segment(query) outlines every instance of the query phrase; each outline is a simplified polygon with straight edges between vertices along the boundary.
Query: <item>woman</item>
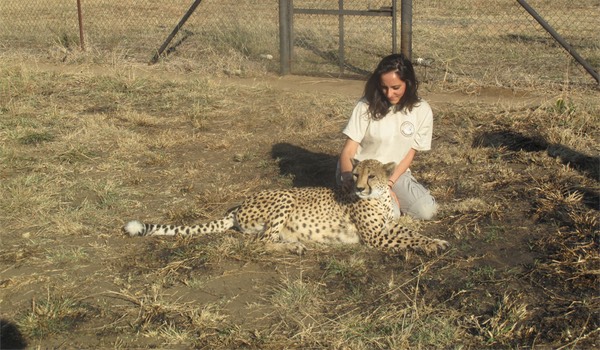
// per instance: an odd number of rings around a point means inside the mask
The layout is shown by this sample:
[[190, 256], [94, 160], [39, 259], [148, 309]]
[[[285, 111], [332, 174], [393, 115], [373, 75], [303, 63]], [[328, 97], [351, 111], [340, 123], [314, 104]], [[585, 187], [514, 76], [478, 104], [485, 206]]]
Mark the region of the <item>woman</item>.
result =
[[416, 218], [427, 220], [432, 219], [437, 210], [437, 204], [427, 189], [416, 181], [409, 168], [417, 152], [430, 150], [432, 137], [433, 115], [430, 105], [418, 96], [418, 82], [411, 62], [402, 54], [393, 54], [382, 59], [366, 83], [363, 96], [356, 106], [343, 132], [347, 137], [338, 162], [338, 183], [348, 189], [352, 184], [352, 160], [376, 159], [384, 163], [393, 162], [397, 164], [394, 172], [389, 178], [388, 185], [395, 195], [399, 206], [395, 212], [397, 218], [404, 213]]

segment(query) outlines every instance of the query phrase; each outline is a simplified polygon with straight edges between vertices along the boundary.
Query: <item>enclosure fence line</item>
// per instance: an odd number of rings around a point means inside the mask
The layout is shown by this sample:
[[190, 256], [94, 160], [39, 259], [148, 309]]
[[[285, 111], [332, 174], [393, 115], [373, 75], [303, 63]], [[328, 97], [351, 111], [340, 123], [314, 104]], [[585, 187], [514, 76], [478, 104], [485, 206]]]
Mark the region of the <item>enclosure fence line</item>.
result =
[[[600, 61], [600, 6], [597, 0], [582, 0], [575, 3], [565, 0], [488, 0], [483, 7], [481, 0], [465, 0], [458, 2], [434, 0], [402, 0], [399, 7], [394, 0], [202, 0], [134, 0], [125, 2], [114, 0], [45, 0], [28, 2], [5, 0], [0, 3], [0, 45], [5, 51], [58, 56], [67, 61], [69, 53], [84, 49], [86, 53], [117, 55], [128, 60], [142, 62], [183, 59], [209, 65], [209, 57], [240, 58], [247, 64], [261, 65], [270, 72], [332, 76], [353, 76], [364, 77], [381, 57], [395, 51], [397, 28], [401, 31], [401, 51], [411, 55], [414, 61], [425, 62], [431, 65], [418, 67], [423, 80], [512, 87], [570, 83], [597, 86]], [[281, 3], [287, 3], [289, 15], [281, 15]], [[282, 36], [283, 21], [292, 21]], [[287, 69], [281, 63], [289, 62]]]

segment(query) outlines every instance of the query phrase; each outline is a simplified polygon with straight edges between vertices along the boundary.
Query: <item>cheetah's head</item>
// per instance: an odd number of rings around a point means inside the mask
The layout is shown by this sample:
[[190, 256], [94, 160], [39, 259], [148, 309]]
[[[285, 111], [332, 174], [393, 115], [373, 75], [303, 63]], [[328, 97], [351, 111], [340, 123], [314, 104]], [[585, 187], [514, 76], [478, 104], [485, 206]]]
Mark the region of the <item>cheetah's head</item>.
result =
[[373, 198], [378, 198], [389, 193], [387, 184], [389, 177], [395, 169], [396, 164], [392, 162], [385, 164], [373, 159], [363, 160], [364, 161], [353, 160], [353, 169], [352, 173], [354, 178], [355, 192], [357, 196], [364, 199]]

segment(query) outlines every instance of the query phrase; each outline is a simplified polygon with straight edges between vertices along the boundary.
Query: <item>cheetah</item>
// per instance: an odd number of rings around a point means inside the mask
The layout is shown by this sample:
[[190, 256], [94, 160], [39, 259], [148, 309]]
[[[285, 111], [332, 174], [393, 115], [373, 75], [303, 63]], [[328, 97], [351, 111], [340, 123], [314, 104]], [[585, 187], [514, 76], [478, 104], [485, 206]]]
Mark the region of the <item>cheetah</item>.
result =
[[353, 167], [354, 187], [350, 190], [335, 189], [320, 187], [298, 188], [260, 191], [250, 196], [240, 205], [229, 210], [223, 218], [196, 225], [184, 226], [148, 224], [136, 220], [128, 222], [124, 227], [124, 231], [131, 236], [184, 235], [189, 235], [221, 233], [230, 229], [236, 229], [246, 234], [254, 234], [272, 248], [279, 250], [287, 250], [300, 255], [305, 254], [306, 248], [302, 242], [311, 242], [352, 244], [363, 243], [370, 247], [389, 253], [398, 253], [407, 249], [428, 253], [435, 253], [445, 249], [450, 245], [447, 241], [426, 237], [398, 224], [394, 219], [392, 199], [386, 182], [395, 167], [395, 163], [383, 164], [376, 160], [355, 161]]

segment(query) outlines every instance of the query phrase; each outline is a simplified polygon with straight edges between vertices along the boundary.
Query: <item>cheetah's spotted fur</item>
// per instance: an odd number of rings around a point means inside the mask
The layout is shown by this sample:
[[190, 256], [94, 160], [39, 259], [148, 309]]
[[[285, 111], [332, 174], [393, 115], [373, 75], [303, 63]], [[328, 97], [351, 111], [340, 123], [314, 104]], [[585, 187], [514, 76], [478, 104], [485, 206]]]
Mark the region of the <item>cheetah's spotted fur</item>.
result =
[[239, 206], [229, 210], [223, 218], [198, 225], [184, 226], [145, 224], [138, 221], [129, 221], [123, 229], [131, 236], [170, 235], [185, 235], [219, 233], [234, 228], [244, 233], [258, 234], [261, 239], [279, 248], [283, 247], [301, 255], [307, 250], [301, 242], [308, 241], [327, 243], [357, 243], [362, 242], [371, 247], [392, 253], [407, 249], [419, 250], [427, 253], [436, 252], [447, 248], [450, 244], [443, 240], [426, 237], [399, 225], [393, 218], [392, 198], [387, 187], [387, 179], [395, 167], [394, 163], [383, 164], [375, 160], [365, 160], [354, 164], [353, 175], [355, 184], [352, 193], [326, 188], [297, 188], [280, 190], [262, 191], [250, 196]]

